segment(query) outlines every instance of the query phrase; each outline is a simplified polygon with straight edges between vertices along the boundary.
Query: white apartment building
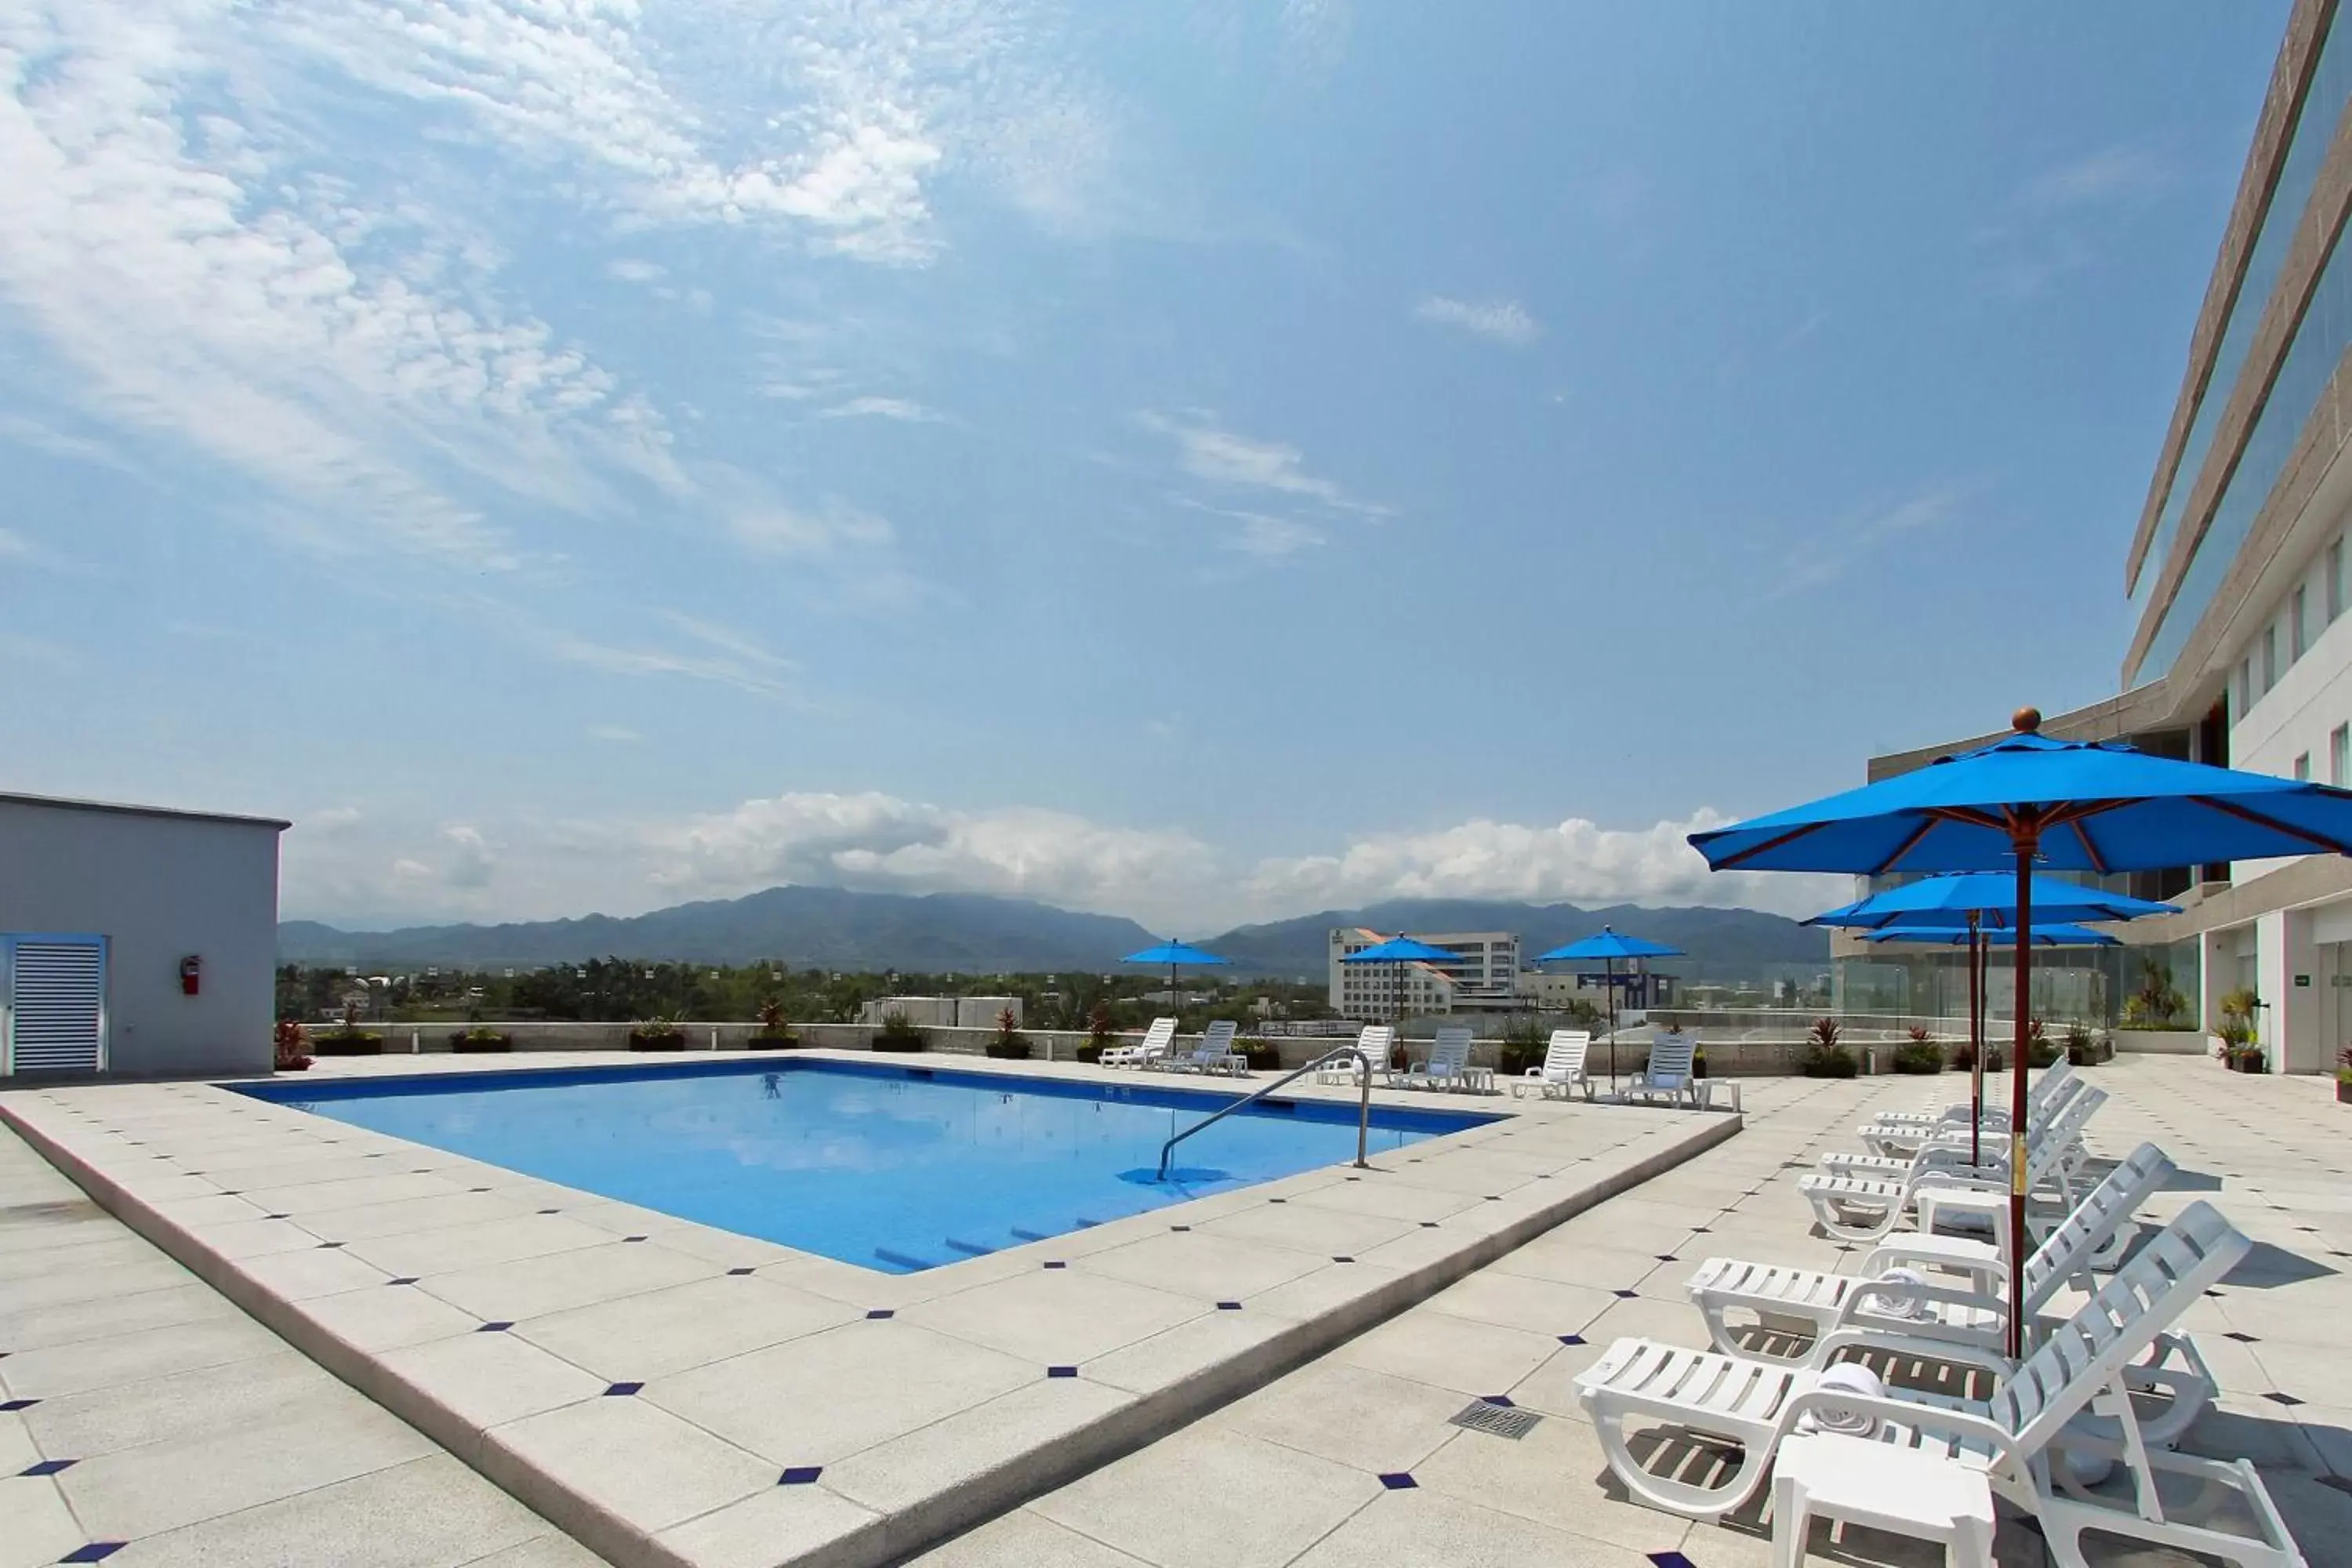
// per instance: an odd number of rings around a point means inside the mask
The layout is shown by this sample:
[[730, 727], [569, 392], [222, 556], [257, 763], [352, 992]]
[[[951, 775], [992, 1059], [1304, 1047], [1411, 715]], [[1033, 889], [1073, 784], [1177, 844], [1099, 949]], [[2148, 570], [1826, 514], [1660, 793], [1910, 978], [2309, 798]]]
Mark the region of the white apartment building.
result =
[[1343, 963], [1342, 959], [1388, 940], [1391, 935], [1359, 927], [1331, 928], [1328, 944], [1328, 1005], [1347, 1017], [1380, 1021], [1401, 1016], [1510, 1006], [1518, 971], [1520, 945], [1517, 933], [1500, 931], [1405, 933], [1413, 940], [1456, 953], [1456, 960], [1399, 964]]

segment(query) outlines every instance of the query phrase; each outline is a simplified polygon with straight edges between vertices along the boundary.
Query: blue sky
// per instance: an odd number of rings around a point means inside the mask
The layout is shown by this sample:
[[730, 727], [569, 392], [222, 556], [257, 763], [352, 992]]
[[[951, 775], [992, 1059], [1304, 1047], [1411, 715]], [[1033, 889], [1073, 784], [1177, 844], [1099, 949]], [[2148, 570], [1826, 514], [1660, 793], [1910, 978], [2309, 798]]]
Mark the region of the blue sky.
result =
[[2122, 565], [2287, 9], [2283, 0], [2221, 6], [1468, 5], [1338, 0], [1112, 6], [961, 0], [277, 0], [0, 2], [0, 786], [284, 814], [286, 912], [356, 921], [623, 912], [791, 880], [1022, 893], [1188, 932], [1399, 893], [1819, 907], [1799, 879], [1707, 877], [1682, 834], [1857, 782], [1864, 757], [2111, 694], [2125, 639]]

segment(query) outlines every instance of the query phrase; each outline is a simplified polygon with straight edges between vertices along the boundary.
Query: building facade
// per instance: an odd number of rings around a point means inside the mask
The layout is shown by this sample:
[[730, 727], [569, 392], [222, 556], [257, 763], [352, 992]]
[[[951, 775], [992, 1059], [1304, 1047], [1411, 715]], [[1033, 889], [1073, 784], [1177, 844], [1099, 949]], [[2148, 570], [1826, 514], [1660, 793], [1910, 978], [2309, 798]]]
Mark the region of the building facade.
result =
[[271, 1069], [277, 935], [278, 851], [282, 821], [0, 794], [0, 1074], [12, 1079], [38, 1075], [267, 1073]]
[[1367, 928], [1338, 927], [1328, 932], [1328, 1005], [1346, 1017], [1381, 1022], [1397, 1016], [1472, 1010], [1507, 1010], [1513, 1004], [1521, 946], [1517, 933], [1499, 931], [1407, 933], [1412, 939], [1457, 954], [1454, 961], [1394, 964], [1342, 963], [1345, 958], [1390, 938]]
[[[2352, 493], [2352, 249], [2340, 243], [2352, 195], [2352, 31], [2334, 0], [2296, 0], [2189, 349], [2183, 379], [2139, 519], [2125, 546], [2122, 584], [2134, 619], [2115, 699], [2044, 723], [2045, 733], [2070, 738], [2124, 739], [2157, 753], [2352, 786], [2352, 583], [2347, 561]], [[2176, 1023], [2210, 1030], [2224, 994], [2250, 988], [2263, 1000], [2255, 1020], [2272, 1070], [2321, 1071], [2352, 1038], [2352, 858], [2318, 857], [2191, 866], [2116, 879], [2118, 887], [2183, 904], [2184, 913], [2124, 928], [2126, 949], [2082, 971], [2105, 973], [2104, 1007], [2116, 1016], [2156, 1006], [2168, 973], [2179, 994]], [[1873, 778], [1908, 770], [1966, 742], [1872, 762]]]

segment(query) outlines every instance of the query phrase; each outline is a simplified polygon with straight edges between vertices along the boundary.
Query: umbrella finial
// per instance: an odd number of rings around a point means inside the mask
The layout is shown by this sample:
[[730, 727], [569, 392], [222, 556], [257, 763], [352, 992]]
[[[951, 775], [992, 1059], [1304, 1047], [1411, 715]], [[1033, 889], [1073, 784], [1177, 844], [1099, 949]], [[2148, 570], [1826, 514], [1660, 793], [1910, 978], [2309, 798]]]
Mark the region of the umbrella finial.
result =
[[2012, 729], [2020, 733], [2033, 733], [2038, 731], [2043, 719], [2039, 709], [2027, 705], [2016, 710], [2012, 717]]

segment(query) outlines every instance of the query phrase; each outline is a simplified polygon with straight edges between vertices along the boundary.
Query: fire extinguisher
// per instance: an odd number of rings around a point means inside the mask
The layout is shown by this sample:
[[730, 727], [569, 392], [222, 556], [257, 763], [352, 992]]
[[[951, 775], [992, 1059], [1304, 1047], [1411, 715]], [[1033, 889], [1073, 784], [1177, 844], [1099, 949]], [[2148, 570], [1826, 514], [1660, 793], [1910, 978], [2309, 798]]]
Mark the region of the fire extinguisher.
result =
[[192, 954], [183, 957], [179, 965], [181, 986], [184, 994], [191, 996], [198, 995], [200, 989], [201, 962], [200, 956]]

